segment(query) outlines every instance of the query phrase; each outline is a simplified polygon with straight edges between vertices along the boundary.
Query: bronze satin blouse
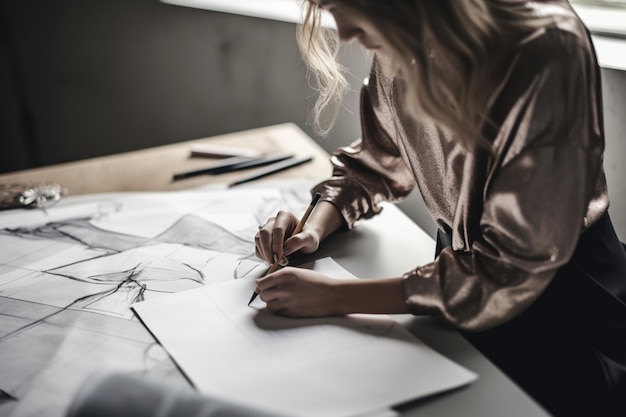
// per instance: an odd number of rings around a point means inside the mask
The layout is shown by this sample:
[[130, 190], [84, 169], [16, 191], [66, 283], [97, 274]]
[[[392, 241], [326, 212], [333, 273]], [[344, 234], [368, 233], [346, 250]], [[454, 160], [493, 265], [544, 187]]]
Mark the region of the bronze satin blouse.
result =
[[434, 124], [426, 120], [415, 121], [405, 113], [397, 83], [384, 77], [373, 65], [369, 80], [361, 92], [362, 139], [336, 151], [332, 158], [333, 176], [315, 187], [324, 200], [331, 202], [340, 210], [349, 228], [358, 220], [374, 216], [381, 210], [379, 202], [398, 201], [409, 194], [417, 183], [427, 207], [440, 229], [451, 236], [453, 242], [431, 263], [418, 266], [404, 275], [404, 288], [408, 309], [414, 314], [429, 314], [461, 329], [477, 331], [496, 326], [519, 314], [539, 296], [559, 268], [571, 259], [580, 233], [592, 224], [607, 210], [609, 202], [602, 162], [604, 145], [599, 70], [586, 30], [566, 1], [533, 3], [538, 13], [559, 16], [553, 26], [539, 30], [517, 43], [490, 102], [489, 115], [501, 125], [491, 139], [496, 153], [468, 152]]

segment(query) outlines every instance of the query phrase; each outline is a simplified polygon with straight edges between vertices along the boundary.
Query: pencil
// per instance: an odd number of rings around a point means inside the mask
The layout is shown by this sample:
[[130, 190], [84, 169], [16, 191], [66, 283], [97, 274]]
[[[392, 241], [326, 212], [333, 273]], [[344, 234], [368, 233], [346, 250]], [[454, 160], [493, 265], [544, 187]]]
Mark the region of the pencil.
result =
[[289, 158], [284, 160], [267, 166], [267, 167], [259, 169], [255, 171], [248, 176], [243, 177], [229, 184], [229, 187], [231, 187], [252, 181], [262, 177], [270, 175], [295, 166], [311, 161], [313, 159], [312, 156], [304, 156], [306, 157], [294, 158]]
[[223, 167], [212, 170], [209, 174], [216, 175], [226, 173], [233, 172], [250, 168], [268, 165], [289, 159], [295, 156], [292, 154], [280, 154], [282, 155], [269, 156], [262, 158], [253, 159], [251, 160], [242, 162], [232, 166]]
[[211, 144], [198, 143], [196, 144], [192, 144], [190, 148], [191, 152], [191, 156], [198, 157], [223, 158], [240, 156], [238, 157], [249, 157], [254, 158], [263, 156], [261, 152], [254, 149], [227, 146], [223, 146]]
[[[321, 197], [320, 193], [316, 193], [307, 209], [295, 228], [291, 235], [291, 237], [301, 232], [316, 205]], [[278, 260], [276, 260], [269, 268], [265, 275], [275, 272], [279, 265]], [[248, 304], [249, 305], [255, 300], [258, 294], [255, 290]]]
[[259, 158], [247, 157], [229, 157], [211, 165], [207, 167], [200, 169], [174, 174], [173, 181], [184, 179], [200, 175], [211, 174], [213, 171], [225, 168], [226, 167], [232, 167], [242, 163], [256, 160]]
[[201, 169], [175, 174], [173, 178], [174, 181], [200, 175], [216, 175], [233, 172], [250, 168], [267, 165], [293, 158], [294, 154], [282, 154], [278, 155], [263, 157], [230, 157], [212, 165]]

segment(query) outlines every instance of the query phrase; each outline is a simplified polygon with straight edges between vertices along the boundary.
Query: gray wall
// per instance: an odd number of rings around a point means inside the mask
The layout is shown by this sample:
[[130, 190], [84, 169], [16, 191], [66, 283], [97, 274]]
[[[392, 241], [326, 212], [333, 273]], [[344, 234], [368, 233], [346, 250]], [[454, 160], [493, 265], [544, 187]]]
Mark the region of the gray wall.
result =
[[[294, 122], [314, 137], [307, 120], [313, 97], [294, 39], [295, 28], [293, 24], [166, 5], [153, 0], [0, 0], [0, 173], [143, 148], [284, 122]], [[626, 239], [626, 190], [624, 160], [626, 149], [626, 71], [602, 70], [607, 140], [606, 169], [612, 201], [610, 212], [622, 239]], [[342, 61], [352, 71], [353, 92], [348, 95], [337, 126], [329, 138], [318, 141], [328, 152], [359, 137], [358, 90], [367, 73], [369, 60], [356, 45], [345, 45], [342, 50]], [[400, 207], [434, 237], [436, 228], [415, 191]]]
[[5, 172], [32, 166], [45, 165], [169, 143], [289, 121], [305, 125], [310, 93], [294, 39], [295, 25], [167, 5], [151, 0], [0, 0], [1, 11], [0, 34], [0, 70], [3, 106], [0, 122], [1, 145], [0, 168]]

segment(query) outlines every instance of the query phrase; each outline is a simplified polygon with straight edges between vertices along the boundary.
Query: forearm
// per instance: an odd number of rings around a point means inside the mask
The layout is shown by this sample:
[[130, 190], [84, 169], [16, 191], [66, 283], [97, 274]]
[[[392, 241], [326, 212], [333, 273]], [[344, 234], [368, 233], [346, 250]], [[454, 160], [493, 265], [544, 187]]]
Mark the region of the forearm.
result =
[[337, 289], [339, 308], [342, 314], [360, 313], [383, 314], [401, 314], [408, 313], [403, 286], [402, 282], [404, 278], [392, 278], [390, 279], [365, 279], [341, 281]]
[[[343, 281], [338, 285], [338, 292], [339, 308], [343, 314], [357, 313], [390, 314], [398, 314], [407, 313], [404, 290], [401, 277], [391, 279], [367, 279]], [[321, 201], [312, 214], [309, 220], [309, 224], [317, 233], [321, 241], [340, 228], [345, 226], [345, 222], [340, 212], [332, 203]]]
[[340, 228], [345, 226], [344, 220], [340, 212], [332, 203], [325, 201], [320, 201], [311, 215], [307, 224], [316, 232], [319, 237], [320, 242], [328, 236]]

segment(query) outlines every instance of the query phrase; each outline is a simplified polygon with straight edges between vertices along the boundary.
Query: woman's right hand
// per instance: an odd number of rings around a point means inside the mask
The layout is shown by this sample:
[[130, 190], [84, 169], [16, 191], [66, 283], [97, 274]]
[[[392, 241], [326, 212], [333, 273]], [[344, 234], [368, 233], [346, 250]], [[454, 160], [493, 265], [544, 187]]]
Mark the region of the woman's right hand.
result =
[[311, 253], [317, 250], [321, 239], [317, 231], [309, 225], [305, 225], [302, 231], [295, 235], [291, 236], [297, 225], [299, 220], [293, 213], [285, 211], [280, 211], [276, 216], [271, 218], [262, 226], [259, 229], [255, 236], [255, 250], [256, 256], [271, 265], [277, 260], [281, 266], [287, 265], [287, 256], [299, 251], [306, 253]]

